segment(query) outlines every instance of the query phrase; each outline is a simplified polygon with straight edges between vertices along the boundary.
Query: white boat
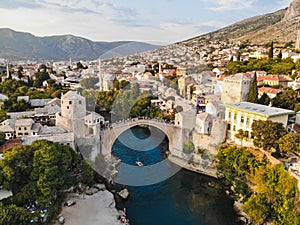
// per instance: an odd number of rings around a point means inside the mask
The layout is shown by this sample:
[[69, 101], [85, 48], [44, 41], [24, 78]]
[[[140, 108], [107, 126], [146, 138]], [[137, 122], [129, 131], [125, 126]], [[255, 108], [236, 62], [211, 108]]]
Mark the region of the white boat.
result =
[[140, 161], [136, 161], [136, 164], [141, 167], [142, 165], [143, 167], [143, 163]]

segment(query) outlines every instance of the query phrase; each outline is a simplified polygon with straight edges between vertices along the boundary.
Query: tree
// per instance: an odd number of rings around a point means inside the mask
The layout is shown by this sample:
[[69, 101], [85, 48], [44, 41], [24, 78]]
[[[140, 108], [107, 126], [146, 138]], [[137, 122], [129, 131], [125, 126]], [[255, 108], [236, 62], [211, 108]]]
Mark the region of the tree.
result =
[[195, 148], [194, 144], [189, 140], [186, 140], [184, 143], [183, 152], [188, 155], [192, 153], [193, 153], [193, 152]]
[[291, 89], [286, 89], [286, 90], [277, 94], [276, 97], [271, 100], [272, 104], [272, 106], [281, 108], [293, 110], [298, 101], [297, 100], [297, 92]]
[[248, 102], [257, 103], [258, 101], [258, 96], [257, 81], [257, 76], [255, 71], [253, 78], [252, 79], [252, 80], [249, 92], [248, 98]]
[[288, 174], [284, 169], [282, 164], [278, 164], [274, 166], [269, 168], [260, 167], [259, 171], [260, 181], [257, 185], [257, 194], [252, 196], [244, 205], [244, 209], [249, 216], [258, 224], [263, 224], [269, 222], [276, 225], [285, 224], [292, 225], [299, 224], [300, 220], [299, 216], [295, 209], [296, 200], [298, 196], [298, 183], [296, 179]]
[[263, 94], [260, 98], [258, 102], [260, 104], [265, 105], [269, 105], [271, 100], [270, 101], [270, 97], [265, 93], [263, 93]]
[[93, 89], [95, 85], [99, 82], [99, 78], [95, 77], [91, 77], [89, 78], [84, 78], [84, 79], [80, 81], [81, 86], [86, 89]]
[[273, 44], [274, 46], [273, 42], [271, 42], [270, 47], [268, 54], [269, 59], [273, 59], [273, 55], [274, 49]]
[[278, 140], [279, 148], [281, 152], [299, 152], [300, 148], [300, 136], [298, 134], [291, 132], [293, 133], [289, 133], [283, 136]]
[[281, 49], [277, 57], [280, 61], [282, 58], [282, 52]]
[[2, 204], [0, 204], [0, 224], [11, 225], [17, 225], [15, 224], [22, 225], [26, 225], [30, 224], [30, 222], [31, 218], [29, 213], [25, 211], [25, 209], [17, 207], [16, 205], [11, 205], [5, 206]]
[[300, 110], [300, 103], [297, 103], [295, 106], [294, 110], [295, 112], [299, 112]]
[[119, 82], [117, 78], [115, 77], [113, 81], [113, 86], [115, 90], [119, 90]]
[[241, 144], [243, 147], [243, 140], [248, 138], [249, 133], [247, 132], [249, 131], [245, 131], [241, 129], [239, 129], [237, 133], [236, 132], [235, 137], [241, 140]]
[[4, 144], [5, 142], [5, 137], [6, 137], [4, 132], [0, 132], [0, 146]]
[[256, 147], [262, 148], [265, 150], [270, 150], [273, 148], [277, 150], [278, 150], [278, 141], [282, 136], [286, 134], [286, 131], [282, 123], [275, 122], [268, 120], [264, 121], [262, 120], [258, 120], [253, 122], [252, 127], [252, 135], [254, 138], [253, 142]]
[[38, 187], [42, 194], [39, 200], [40, 204], [45, 207], [49, 205], [51, 201], [56, 200], [57, 194], [58, 191], [68, 186], [68, 180], [70, 180], [70, 174], [68, 170], [71, 166], [73, 161], [72, 154], [72, 149], [68, 146], [61, 145], [60, 143], [53, 143], [45, 140], [41, 140], [43, 141], [34, 142], [32, 147], [38, 149], [34, 152], [33, 165], [33, 169], [31, 173], [31, 178], [36, 182]]
[[[73, 162], [77, 160], [74, 151], [68, 146], [63, 145], [44, 140], [34, 142], [29, 146], [19, 146], [6, 150], [3, 155], [3, 159], [1, 160], [1, 164], [5, 188], [12, 189], [13, 194], [21, 203], [26, 202], [29, 200], [38, 200], [39, 206], [44, 207], [49, 206], [50, 202], [56, 199], [57, 193], [59, 190], [70, 187], [71, 174], [69, 170]], [[32, 196], [25, 194], [30, 192]], [[32, 195], [36, 191], [36, 196]]]
[[7, 189], [11, 189], [14, 194], [18, 193], [27, 183], [28, 185], [30, 175], [33, 168], [32, 166], [34, 150], [33, 148], [29, 148], [29, 146], [18, 146], [7, 150], [3, 153], [2, 166], [3, 175], [4, 179], [4, 185]]
[[85, 68], [81, 62], [77, 62], [77, 64], [76, 65], [78, 69], [84, 69]]

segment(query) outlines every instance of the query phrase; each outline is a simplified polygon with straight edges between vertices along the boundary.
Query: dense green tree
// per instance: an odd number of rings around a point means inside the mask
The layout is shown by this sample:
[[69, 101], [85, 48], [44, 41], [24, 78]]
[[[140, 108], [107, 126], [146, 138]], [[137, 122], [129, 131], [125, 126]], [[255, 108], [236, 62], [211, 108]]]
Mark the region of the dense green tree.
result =
[[300, 136], [298, 134], [291, 132], [293, 133], [289, 133], [283, 136], [278, 140], [279, 148], [281, 152], [293, 152], [298, 153], [300, 150]]
[[[75, 162], [79, 160], [74, 151], [68, 146], [63, 145], [44, 140], [34, 142], [29, 146], [20, 146], [9, 149], [4, 152], [1, 164], [3, 174], [4, 186], [12, 190], [16, 201], [23, 203], [30, 199], [32, 200], [38, 200], [40, 206], [45, 207], [49, 205], [51, 201], [55, 200], [58, 191], [71, 185], [71, 174], [69, 170], [73, 162]], [[36, 193], [35, 199], [33, 193]]]
[[20, 208], [15, 205], [11, 205], [5, 206], [2, 204], [0, 204], [0, 224], [7, 225], [26, 225], [30, 224], [31, 216], [28, 212], [25, 211], [25, 209]]
[[193, 143], [194, 142], [189, 141], [191, 140], [187, 140], [184, 142], [183, 151], [184, 153], [189, 155], [190, 154], [194, 152], [195, 147]]
[[86, 89], [93, 89], [98, 82], [99, 82], [99, 78], [95, 77], [91, 77], [89, 78], [85, 78], [80, 81], [81, 86]]
[[49, 79], [50, 79], [50, 77], [48, 73], [44, 68], [41, 72], [38, 72], [34, 74], [35, 78], [34, 83], [33, 81], [33, 86], [37, 88], [39, 88], [43, 86], [43, 82]]
[[88, 67], [84, 67], [82, 63], [81, 62], [77, 62], [76, 65], [78, 69], [86, 69]]
[[67, 170], [71, 167], [73, 160], [72, 155], [72, 151], [73, 151], [70, 147], [62, 145], [59, 143], [54, 143], [47, 141], [43, 140], [38, 142], [33, 143], [33, 147], [38, 149], [34, 152], [33, 165], [33, 169], [31, 173], [31, 178], [37, 182], [37, 186], [42, 194], [39, 200], [40, 204], [47, 206], [49, 205], [51, 201], [55, 200], [57, 196], [57, 192], [62, 189], [68, 187], [68, 181], [70, 181], [70, 172]]
[[291, 58], [286, 58], [281, 60], [276, 63], [273, 64], [271, 70], [268, 72], [275, 74], [284, 74], [284, 75], [288, 74], [292, 74], [293, 69], [295, 69], [295, 64]]
[[27, 183], [28, 185], [30, 175], [33, 168], [32, 166], [33, 160], [34, 149], [30, 148], [28, 147], [30, 146], [18, 146], [7, 150], [3, 153], [2, 166], [3, 175], [5, 179], [4, 180], [4, 186], [9, 189], [11, 189], [14, 194], [18, 193]]
[[20, 100], [17, 100], [17, 98], [14, 97], [6, 99], [1, 107], [2, 110], [10, 112], [19, 112], [28, 110], [30, 107], [30, 103], [25, 101], [24, 99]]
[[286, 89], [286, 90], [277, 94], [276, 97], [271, 100], [272, 104], [272, 106], [280, 108], [288, 109], [293, 110], [298, 101], [297, 100], [297, 92], [291, 89]]
[[4, 144], [5, 140], [5, 136], [6, 137], [4, 132], [0, 132], [0, 146]]
[[282, 58], [282, 51], [280, 49], [278, 56], [277, 57], [280, 61]]
[[239, 129], [237, 133], [236, 132], [235, 137], [241, 140], [241, 145], [243, 145], [243, 140], [248, 138], [249, 133], [247, 132], [249, 131], [245, 131], [241, 129]]
[[299, 224], [300, 220], [299, 216], [295, 210], [295, 205], [298, 194], [298, 184], [297, 180], [289, 175], [284, 169], [282, 164], [276, 164], [278, 165], [268, 168], [260, 168], [261, 172], [258, 173], [260, 177], [260, 181], [257, 185], [257, 193], [250, 198], [244, 205], [244, 208], [247, 214], [253, 219], [255, 223], [262, 224], [270, 222], [276, 225], [285, 224], [294, 225]]
[[119, 90], [119, 80], [115, 77], [113, 82], [113, 86], [115, 90]]
[[263, 94], [260, 98], [258, 102], [260, 104], [269, 106], [267, 105], [269, 105], [271, 100], [269, 96], [265, 93], [263, 93]]
[[252, 135], [254, 138], [253, 142], [256, 147], [262, 148], [265, 150], [270, 150], [273, 148], [277, 150], [278, 150], [278, 141], [282, 136], [286, 134], [286, 131], [282, 123], [275, 122], [268, 120], [265, 121], [261, 120], [257, 120], [253, 122], [252, 127]]
[[258, 96], [257, 81], [257, 76], [255, 71], [253, 78], [252, 79], [252, 80], [249, 92], [248, 98], [248, 102], [255, 103], [259, 102], [258, 101]]
[[300, 110], [300, 103], [296, 103], [294, 110], [295, 112], [299, 112]]
[[228, 72], [228, 74], [235, 74], [241, 72], [246, 72], [247, 69], [245, 65], [242, 65], [244, 64], [238, 61], [230, 61], [226, 66], [226, 68]]
[[269, 207], [270, 209], [269, 203], [265, 195], [264, 195], [258, 194], [260, 195], [252, 195], [249, 199], [244, 205], [243, 207], [249, 217], [257, 224], [262, 224], [268, 220], [271, 215], [270, 214]]
[[297, 59], [296, 63], [295, 61], [295, 69], [298, 71], [300, 71], [300, 59]]
[[119, 83], [119, 88], [120, 90], [127, 89], [127, 90], [131, 88], [130, 86], [130, 82], [125, 80], [121, 80]]

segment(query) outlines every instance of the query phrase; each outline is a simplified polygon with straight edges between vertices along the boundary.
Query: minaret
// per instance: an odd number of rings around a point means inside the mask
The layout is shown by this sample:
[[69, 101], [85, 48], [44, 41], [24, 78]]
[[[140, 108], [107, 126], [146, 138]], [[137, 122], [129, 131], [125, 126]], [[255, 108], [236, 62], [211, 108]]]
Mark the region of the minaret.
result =
[[102, 91], [103, 91], [103, 74], [101, 72], [101, 61], [99, 57], [99, 63], [98, 67], [99, 75], [99, 90]]
[[6, 74], [6, 79], [9, 79], [10, 74], [9, 67], [8, 63], [7, 62], [6, 72], [7, 76]]
[[159, 74], [163, 73], [162, 72], [162, 68], [161, 61], [159, 61]]
[[297, 38], [295, 46], [295, 50], [296, 49], [300, 50], [300, 31], [298, 28], [297, 33]]

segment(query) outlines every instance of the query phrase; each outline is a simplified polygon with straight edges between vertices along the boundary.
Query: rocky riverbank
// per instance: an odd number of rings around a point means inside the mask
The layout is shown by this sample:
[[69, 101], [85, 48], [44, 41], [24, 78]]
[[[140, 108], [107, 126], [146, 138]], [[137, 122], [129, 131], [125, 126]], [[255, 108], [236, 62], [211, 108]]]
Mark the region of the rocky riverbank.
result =
[[127, 215], [121, 210], [116, 209], [116, 202], [114, 196], [114, 194], [107, 190], [104, 185], [97, 185], [94, 187], [86, 190], [85, 194], [68, 194], [66, 201], [70, 201], [70, 205], [65, 204], [60, 214], [57, 218], [55, 225], [63, 224], [70, 225], [80, 225], [84, 224], [93, 225], [111, 225], [126, 224], [120, 220]]

